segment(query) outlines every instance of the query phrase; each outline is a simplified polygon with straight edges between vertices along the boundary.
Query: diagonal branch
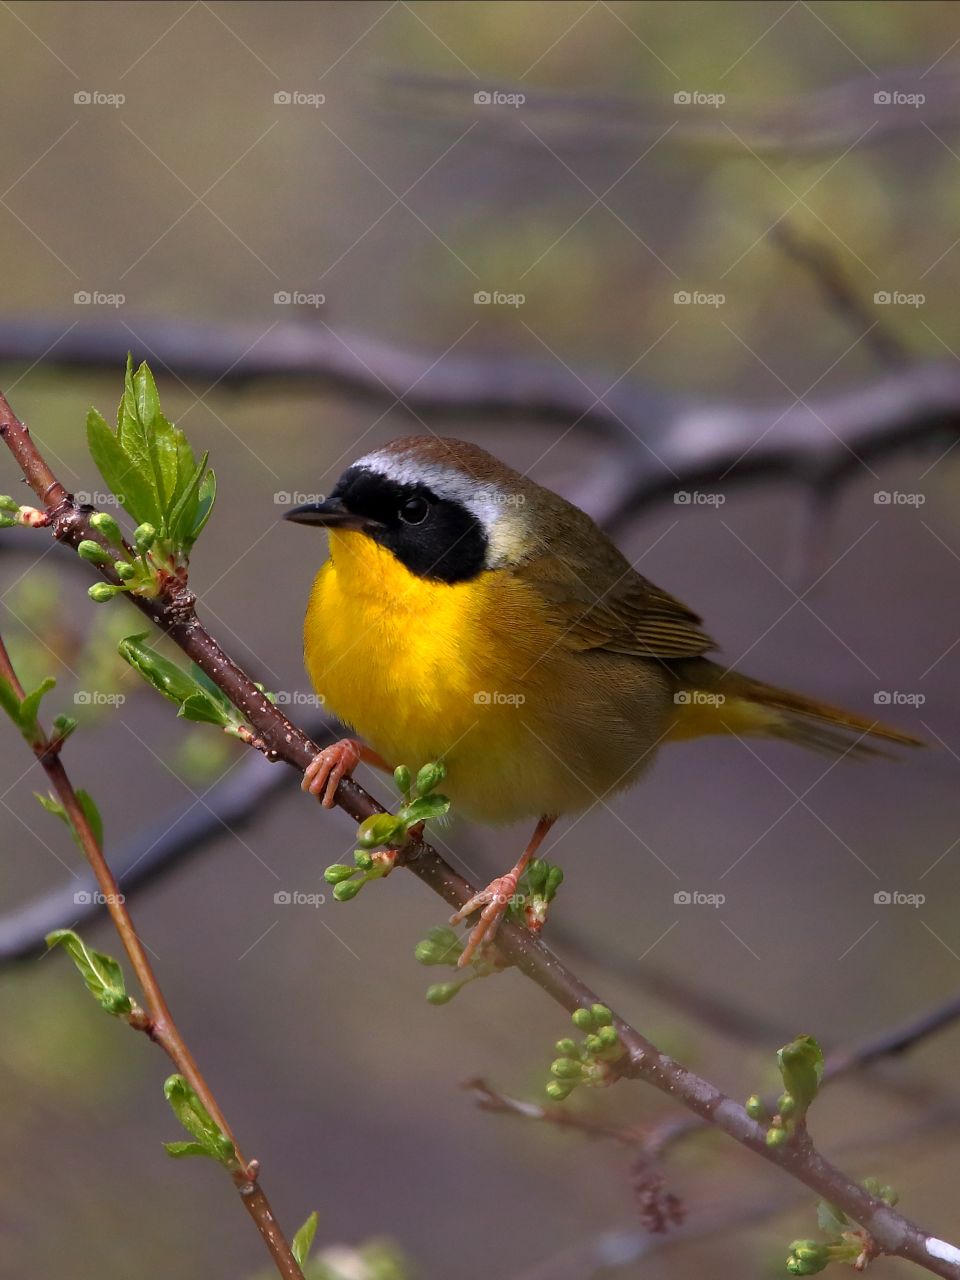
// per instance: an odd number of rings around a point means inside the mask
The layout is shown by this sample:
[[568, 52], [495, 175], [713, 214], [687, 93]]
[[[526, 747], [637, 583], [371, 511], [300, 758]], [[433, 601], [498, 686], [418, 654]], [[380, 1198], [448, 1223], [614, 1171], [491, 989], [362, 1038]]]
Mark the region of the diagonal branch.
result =
[[[774, 1147], [766, 1143], [766, 1127], [749, 1118], [745, 1110], [713, 1085], [663, 1053], [638, 1030], [618, 1016], [614, 1022], [625, 1053], [615, 1066], [621, 1076], [646, 1082], [841, 1209], [868, 1232], [879, 1252], [900, 1256], [947, 1280], [960, 1280], [960, 1249], [932, 1237], [822, 1157], [803, 1126], [788, 1141]], [[274, 706], [208, 632], [196, 614], [195, 599], [185, 584], [173, 580], [155, 600], [129, 598], [204, 671], [254, 727], [268, 759], [282, 761], [301, 773], [317, 753], [318, 747]], [[46, 511], [47, 522], [55, 538], [75, 547], [81, 540], [98, 536], [89, 524], [89, 513], [76, 504], [55, 477], [4, 397], [0, 396], [0, 433]], [[504, 957], [569, 1012], [601, 1003], [599, 997], [535, 937], [514, 923], [504, 922], [497, 943]], [[476, 891], [427, 843], [414, 841], [404, 852], [402, 864], [449, 904], [460, 908]], [[355, 780], [344, 778], [338, 786], [335, 802], [357, 822], [385, 811]], [[102, 568], [105, 579], [113, 582], [112, 569]]]

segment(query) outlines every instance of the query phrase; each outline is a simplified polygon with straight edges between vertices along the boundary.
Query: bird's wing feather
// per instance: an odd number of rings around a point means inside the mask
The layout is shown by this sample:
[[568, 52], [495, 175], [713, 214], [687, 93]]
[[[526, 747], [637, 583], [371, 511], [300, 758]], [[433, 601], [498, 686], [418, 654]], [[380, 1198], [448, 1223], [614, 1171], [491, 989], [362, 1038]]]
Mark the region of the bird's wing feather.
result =
[[591, 555], [589, 563], [570, 553], [539, 556], [527, 562], [521, 571], [528, 584], [537, 591], [561, 626], [560, 644], [575, 651], [600, 650], [648, 658], [673, 659], [697, 656], [717, 647], [711, 638], [701, 629], [701, 618], [675, 598], [644, 578], [608, 542], [605, 556]]

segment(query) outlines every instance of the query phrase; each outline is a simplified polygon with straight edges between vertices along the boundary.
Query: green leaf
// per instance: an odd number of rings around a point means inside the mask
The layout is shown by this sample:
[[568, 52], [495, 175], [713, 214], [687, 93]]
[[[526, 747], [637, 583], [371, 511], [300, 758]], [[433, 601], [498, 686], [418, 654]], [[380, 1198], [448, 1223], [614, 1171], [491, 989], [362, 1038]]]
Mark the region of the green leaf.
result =
[[196, 541], [206, 524], [212, 512], [216, 497], [217, 485], [215, 474], [213, 470], [209, 470], [200, 486], [197, 517], [192, 531], [187, 541], [188, 549]]
[[169, 1077], [164, 1084], [164, 1093], [179, 1122], [196, 1141], [192, 1144], [172, 1144], [180, 1149], [173, 1151], [172, 1155], [204, 1155], [228, 1166], [236, 1161], [236, 1153], [232, 1142], [218, 1127], [195, 1091], [182, 1075], [176, 1074]]
[[388, 813], [377, 813], [363, 820], [359, 825], [357, 835], [357, 842], [365, 848], [373, 848], [383, 844], [387, 844], [402, 835], [404, 831], [404, 825], [403, 820], [396, 816]]
[[221, 699], [213, 697], [197, 678], [162, 656], [143, 642], [149, 632], [121, 639], [118, 648], [120, 655], [165, 697], [179, 705], [178, 715], [195, 722], [210, 723], [223, 728], [236, 728], [242, 721], [240, 715], [225, 698]]
[[19, 729], [21, 722], [20, 712], [21, 704], [19, 697], [8, 680], [0, 675], [0, 706]]
[[98, 412], [91, 410], [87, 425], [90, 450], [108, 486], [123, 499], [124, 506], [139, 525], [153, 525], [166, 548], [186, 555], [211, 512], [216, 482], [206, 466], [206, 455], [198, 465], [185, 433], [164, 416], [153, 375], [145, 361], [134, 371], [132, 358], [128, 355], [122, 396], [117, 415], [117, 429], [115, 435]]
[[64, 946], [79, 970], [88, 989], [106, 1011], [116, 1016], [126, 1015], [131, 1010], [132, 1002], [126, 994], [123, 973], [117, 961], [110, 956], [88, 947], [73, 930], [63, 929], [48, 934], [46, 940], [48, 947]]
[[849, 1228], [850, 1224], [849, 1220], [844, 1212], [836, 1206], [825, 1200], [820, 1200], [817, 1205], [817, 1218], [820, 1229], [826, 1234], [832, 1237], [838, 1237]]
[[171, 1157], [176, 1158], [195, 1156], [209, 1157], [209, 1153], [205, 1146], [197, 1142], [176, 1141], [163, 1143], [164, 1148]]
[[41, 735], [41, 731], [37, 722], [37, 718], [41, 701], [44, 695], [57, 685], [54, 677], [46, 677], [39, 686], [30, 693], [26, 694], [20, 705], [20, 728], [25, 737], [33, 741], [37, 740]]
[[103, 821], [98, 808], [92, 797], [86, 790], [77, 788], [76, 795], [81, 808], [92, 830], [98, 845], [103, 846]]
[[444, 796], [434, 793], [427, 795], [420, 796], [402, 808], [402, 815], [405, 825], [411, 826], [418, 822], [439, 818], [448, 812], [450, 807], [450, 801]]
[[317, 1228], [318, 1220], [318, 1213], [314, 1210], [296, 1233], [291, 1243], [291, 1250], [298, 1264], [302, 1267], [306, 1261], [312, 1247]]
[[134, 374], [132, 358], [128, 353], [123, 395], [118, 412], [117, 441], [124, 453], [152, 487], [159, 525], [167, 514], [170, 498], [176, 487], [177, 473], [177, 457], [175, 445], [171, 450], [169, 435], [170, 425], [162, 418], [157, 391], [152, 375], [144, 362]]
[[196, 663], [191, 663], [189, 670], [191, 676], [212, 699], [222, 706], [224, 710], [236, 715], [236, 710], [226, 695]]
[[[103, 842], [103, 822], [97, 806], [92, 797], [84, 789], [77, 789], [75, 793], [81, 809], [91, 828], [97, 842], [102, 848]], [[84, 852], [84, 847], [80, 834], [75, 827], [62, 803], [53, 794], [45, 796], [35, 791], [35, 796], [44, 809], [60, 819], [67, 825], [76, 844]]]
[[222, 707], [204, 690], [199, 689], [183, 701], [177, 715], [196, 723], [209, 723], [225, 727], [233, 724], [236, 720], [236, 714], [232, 717], [225, 715]]
[[199, 504], [199, 490], [204, 478], [209, 454], [205, 453], [200, 461], [182, 485], [179, 495], [170, 510], [167, 522], [168, 536], [173, 543], [189, 550], [187, 545], [197, 521]]
[[151, 476], [127, 453], [102, 416], [96, 409], [90, 408], [87, 418], [87, 437], [90, 453], [106, 485], [118, 498], [128, 513], [138, 524], [145, 521], [160, 522], [161, 514]]

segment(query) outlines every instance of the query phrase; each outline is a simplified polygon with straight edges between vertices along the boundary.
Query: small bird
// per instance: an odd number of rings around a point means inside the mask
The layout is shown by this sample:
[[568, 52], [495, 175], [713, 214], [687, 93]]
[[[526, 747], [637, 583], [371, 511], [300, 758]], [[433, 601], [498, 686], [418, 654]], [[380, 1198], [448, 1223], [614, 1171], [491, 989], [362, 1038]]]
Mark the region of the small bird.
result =
[[451, 919], [458, 924], [481, 910], [459, 963], [467, 964], [480, 947], [492, 941], [524, 870], [558, 817], [573, 814], [636, 782], [663, 743], [714, 733], [774, 737], [837, 756], [881, 754], [866, 739], [923, 746], [917, 738], [864, 717], [725, 669], [706, 655], [716, 647], [693, 611], [639, 574], [587, 513], [473, 445], [456, 439], [424, 436], [395, 440], [349, 465], [326, 500], [289, 509], [286, 519], [328, 529], [330, 555], [314, 582], [304, 623], [305, 661], [312, 683], [332, 711], [364, 739], [346, 738], [322, 750], [306, 769], [302, 787], [332, 806], [336, 785], [362, 761], [387, 769], [401, 762], [416, 768], [439, 759], [447, 767], [444, 788], [455, 811], [491, 825], [536, 818], [536, 829], [515, 865], [467, 902]]

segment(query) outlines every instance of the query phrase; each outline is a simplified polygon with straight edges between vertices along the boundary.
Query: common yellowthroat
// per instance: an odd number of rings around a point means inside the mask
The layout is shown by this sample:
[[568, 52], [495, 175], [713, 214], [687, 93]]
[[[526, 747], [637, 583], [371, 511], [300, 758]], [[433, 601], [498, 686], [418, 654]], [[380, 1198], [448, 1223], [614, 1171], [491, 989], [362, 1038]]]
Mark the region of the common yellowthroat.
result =
[[463, 906], [454, 923], [482, 909], [460, 963], [493, 938], [519, 878], [554, 821], [634, 783], [663, 743], [712, 733], [776, 737], [831, 754], [877, 754], [865, 738], [922, 746], [909, 733], [724, 669], [705, 655], [715, 647], [694, 612], [640, 575], [587, 514], [470, 443], [430, 436], [399, 439], [361, 458], [344, 472], [327, 500], [291, 508], [285, 518], [329, 530], [330, 556], [315, 579], [305, 620], [305, 660], [310, 679], [329, 707], [371, 745], [347, 738], [321, 751], [305, 772], [303, 786], [330, 806], [339, 780], [362, 760], [387, 768], [401, 761], [414, 767], [442, 758], [448, 770], [444, 786], [455, 811], [491, 824], [537, 818], [536, 830], [515, 866]]

